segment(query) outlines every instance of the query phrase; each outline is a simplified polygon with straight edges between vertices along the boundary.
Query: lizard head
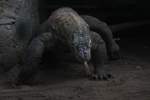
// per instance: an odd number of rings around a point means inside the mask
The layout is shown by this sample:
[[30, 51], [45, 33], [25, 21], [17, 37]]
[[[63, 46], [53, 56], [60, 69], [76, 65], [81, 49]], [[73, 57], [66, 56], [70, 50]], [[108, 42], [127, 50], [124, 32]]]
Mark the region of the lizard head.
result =
[[89, 61], [91, 58], [91, 38], [89, 32], [90, 31], [88, 31], [84, 32], [74, 33], [72, 44], [72, 50], [74, 54], [78, 61], [82, 62], [87, 61]]

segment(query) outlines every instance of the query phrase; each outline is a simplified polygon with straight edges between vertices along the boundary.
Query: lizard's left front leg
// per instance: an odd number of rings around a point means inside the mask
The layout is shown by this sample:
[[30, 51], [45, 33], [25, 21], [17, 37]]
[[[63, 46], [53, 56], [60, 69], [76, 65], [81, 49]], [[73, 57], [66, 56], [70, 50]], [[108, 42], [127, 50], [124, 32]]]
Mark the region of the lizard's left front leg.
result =
[[92, 52], [92, 57], [91, 61], [94, 67], [94, 71], [92, 75], [91, 73], [91, 78], [95, 80], [107, 80], [111, 78], [112, 78], [111, 74], [108, 73], [108, 71], [106, 71], [106, 65], [104, 63], [106, 59], [106, 57], [107, 57], [105, 44], [98, 34], [93, 32], [92, 35], [92, 50], [91, 54]]

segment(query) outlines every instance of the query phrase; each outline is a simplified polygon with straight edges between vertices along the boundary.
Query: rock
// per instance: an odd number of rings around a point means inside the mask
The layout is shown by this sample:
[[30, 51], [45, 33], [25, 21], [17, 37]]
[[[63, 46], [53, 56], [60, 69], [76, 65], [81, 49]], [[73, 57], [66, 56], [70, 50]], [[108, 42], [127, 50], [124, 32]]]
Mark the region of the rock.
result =
[[38, 0], [0, 0], [0, 67], [3, 67], [0, 69], [8, 69], [14, 66], [15, 64], [19, 62], [20, 58], [22, 55], [23, 50], [25, 46], [21, 41], [17, 39], [17, 35], [22, 33], [16, 33], [16, 23], [17, 19], [21, 17], [26, 18], [28, 15], [31, 19], [31, 26], [33, 30], [32, 31], [33, 34], [37, 28], [36, 26], [37, 26], [39, 22], [38, 15]]

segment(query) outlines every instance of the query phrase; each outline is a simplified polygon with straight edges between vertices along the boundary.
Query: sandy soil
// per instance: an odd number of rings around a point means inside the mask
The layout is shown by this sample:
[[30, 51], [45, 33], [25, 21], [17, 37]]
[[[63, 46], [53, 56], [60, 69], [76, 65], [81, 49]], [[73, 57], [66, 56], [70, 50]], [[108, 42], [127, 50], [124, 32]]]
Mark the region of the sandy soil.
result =
[[129, 45], [126, 40], [126, 42], [122, 42], [121, 45], [121, 53], [123, 57], [120, 60], [116, 61], [107, 62], [108, 68], [112, 73], [114, 76], [114, 78], [108, 81], [91, 81], [87, 79], [84, 75], [83, 66], [75, 63], [65, 64], [64, 64], [60, 67], [45, 69], [47, 70], [42, 70], [36, 77], [37, 85], [30, 87], [24, 86], [20, 89], [4, 89], [1, 85], [0, 88], [1, 88], [0, 93], [0, 100], [150, 100], [150, 59], [149, 52], [150, 48], [147, 43], [142, 43], [142, 44], [133, 42], [132, 43], [133, 39], [130, 40]]

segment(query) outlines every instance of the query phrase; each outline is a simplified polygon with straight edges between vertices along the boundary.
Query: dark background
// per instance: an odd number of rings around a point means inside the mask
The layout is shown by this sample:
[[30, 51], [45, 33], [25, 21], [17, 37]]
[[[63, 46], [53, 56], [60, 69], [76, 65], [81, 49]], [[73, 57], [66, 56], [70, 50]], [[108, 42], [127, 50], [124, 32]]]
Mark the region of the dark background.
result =
[[[40, 0], [39, 6], [40, 18], [41, 23], [48, 18], [48, 17], [51, 13], [51, 12], [60, 7], [66, 6], [70, 7], [74, 9], [80, 14], [85, 14], [94, 16], [105, 22], [109, 25], [120, 24], [120, 23], [131, 22], [141, 21], [150, 20], [150, 3], [147, 1], [149, 0]], [[149, 60], [149, 52], [147, 52], [143, 53], [143, 49], [144, 51], [146, 46], [147, 47], [146, 50], [149, 51], [150, 49], [150, 43], [149, 39], [150, 35], [150, 22], [149, 24], [141, 25], [134, 27], [125, 29], [115, 32], [113, 32], [114, 37], [120, 39], [120, 40], [116, 42], [118, 43], [121, 49], [121, 51], [133, 51], [132, 53], [136, 55], [142, 55], [142, 58], [144, 58], [148, 57]]]
[[[86, 14], [95, 16], [108, 23], [113, 24], [128, 21], [134, 21], [138, 20], [149, 19], [150, 17], [150, 12], [149, 14], [150, 7], [150, 3], [147, 1], [149, 0], [40, 0], [40, 9], [39, 7], [41, 17], [41, 21], [42, 21], [55, 9], [64, 6], [68, 6], [74, 8], [78, 13], [82, 14]], [[46, 16], [43, 16], [44, 15]]]
[[[40, 0], [39, 7], [40, 17], [40, 21], [41, 23], [48, 18], [48, 17], [51, 13], [51, 12], [60, 7], [66, 6], [70, 7], [74, 9], [80, 14], [85, 14], [94, 16], [105, 22], [109, 25], [120, 24], [120, 23], [131, 22], [141, 21], [148, 20], [150, 19], [150, 12], [149, 14], [150, 6], [150, 2], [149, 4], [148, 0]], [[149, 31], [150, 24], [145, 24], [147, 25], [139, 25], [141, 26], [134, 27], [127, 29], [125, 27], [125, 29], [118, 32], [113, 33], [115, 37], [118, 37], [127, 40], [125, 37], [127, 36], [127, 38], [134, 38], [138, 37], [137, 41], [145, 41], [149, 42], [149, 37], [150, 29]]]

